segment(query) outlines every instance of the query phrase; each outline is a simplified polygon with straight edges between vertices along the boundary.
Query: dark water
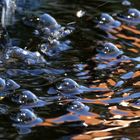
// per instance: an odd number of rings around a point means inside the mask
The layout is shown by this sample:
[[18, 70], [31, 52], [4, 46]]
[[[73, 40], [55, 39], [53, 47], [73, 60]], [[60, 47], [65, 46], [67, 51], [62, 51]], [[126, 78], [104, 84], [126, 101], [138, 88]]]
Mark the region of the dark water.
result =
[[[8, 27], [8, 32], [11, 39], [16, 40], [13, 44], [17, 45], [32, 52], [39, 51], [44, 58], [40, 58], [38, 65], [28, 65], [29, 63], [34, 64], [36, 61], [36, 54], [32, 54], [33, 56], [31, 60], [24, 61], [27, 63], [22, 63], [22, 59], [18, 60], [19, 57], [13, 60], [0, 64], [0, 72], [2, 79], [0, 79], [1, 102], [0, 105], [0, 139], [44, 139], [53, 140], [51, 139], [65, 140], [69, 139], [80, 140], [92, 139], [99, 140], [105, 139], [126, 140], [140, 139], [139, 131], [140, 127], [139, 121], [140, 119], [140, 59], [140, 27], [139, 20], [132, 22], [138, 24], [127, 23], [124, 18], [129, 8], [135, 8], [140, 9], [140, 5], [139, 0], [132, 0], [132, 5], [128, 6], [122, 5], [122, 1], [116, 0], [78, 0], [80, 1], [73, 0], [69, 1], [63, 0], [59, 1], [55, 0], [44, 0], [42, 5], [37, 9], [26, 7], [27, 11], [22, 15], [18, 15], [15, 25]], [[40, 48], [46, 43], [41, 37], [34, 34], [35, 27], [29, 26], [31, 23], [27, 17], [31, 17], [38, 16], [46, 12], [53, 16], [59, 24], [65, 27], [69, 25], [74, 31], [69, 35], [60, 39], [60, 50], [45, 54]], [[103, 13], [108, 13], [118, 20], [115, 25], [111, 25], [107, 26], [97, 25], [100, 20], [99, 16]], [[76, 13], [81, 10], [87, 13], [80, 18], [76, 17]], [[13, 56], [18, 55], [17, 51]], [[48, 63], [44, 65], [44, 60]], [[15, 80], [10, 82], [10, 79]]]

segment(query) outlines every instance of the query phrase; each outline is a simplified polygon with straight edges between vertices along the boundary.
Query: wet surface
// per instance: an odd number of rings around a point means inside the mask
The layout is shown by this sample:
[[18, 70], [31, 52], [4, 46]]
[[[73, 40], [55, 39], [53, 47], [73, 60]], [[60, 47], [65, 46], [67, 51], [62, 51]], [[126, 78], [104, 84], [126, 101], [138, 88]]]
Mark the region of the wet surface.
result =
[[19, 139], [23, 140], [38, 139], [57, 139], [88, 140], [93, 139], [98, 140], [106, 139], [127, 140], [140, 139], [139, 131], [140, 129], [139, 121], [140, 117], [140, 63], [140, 5], [138, 0], [131, 1], [125, 0], [107, 0], [83, 1], [49, 0], [45, 1], [41, 0], [37, 0], [32, 3], [32, 0], [26, 1], [16, 0], [17, 8], [15, 12], [14, 23], [8, 20], [2, 23], [2, 27], [6, 26], [6, 30], [1, 28], [0, 51], [0, 130], [0, 139]]

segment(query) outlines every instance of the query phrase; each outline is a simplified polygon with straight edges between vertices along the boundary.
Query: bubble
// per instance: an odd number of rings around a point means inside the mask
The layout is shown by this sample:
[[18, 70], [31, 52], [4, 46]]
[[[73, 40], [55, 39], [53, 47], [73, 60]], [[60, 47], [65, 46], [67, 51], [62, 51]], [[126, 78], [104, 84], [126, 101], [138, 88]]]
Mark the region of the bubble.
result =
[[16, 103], [22, 105], [22, 107], [30, 108], [31, 107], [37, 107], [44, 106], [46, 103], [43, 101], [38, 99], [37, 96], [30, 91], [28, 90], [24, 90], [19, 92], [18, 92], [12, 95], [11, 100]]
[[130, 19], [139, 19], [140, 17], [140, 11], [136, 9], [129, 9], [128, 12], [127, 18]]
[[19, 104], [29, 104], [34, 103], [38, 101], [38, 99], [31, 91], [25, 90], [19, 93], [14, 94], [12, 97], [12, 101], [13, 101]]
[[19, 134], [27, 134], [31, 132], [31, 127], [33, 127], [40, 123], [42, 123], [42, 119], [38, 117], [37, 116], [35, 113], [28, 109], [21, 109], [18, 111], [13, 112], [10, 114], [10, 118], [13, 122], [13, 126], [16, 127]]
[[16, 82], [11, 79], [8, 79], [6, 85], [6, 89], [10, 90], [14, 90], [20, 88], [20, 85], [16, 83]]
[[61, 81], [62, 82], [57, 83], [57, 84], [56, 86], [57, 90], [64, 92], [70, 92], [75, 90], [79, 88], [79, 85], [73, 80], [69, 78], [66, 78]]
[[51, 29], [56, 29], [60, 27], [60, 26], [55, 19], [56, 18], [54, 18], [50, 15], [46, 13], [44, 14], [39, 17], [40, 19], [40, 23], [47, 27]]
[[89, 107], [85, 105], [79, 101], [73, 101], [70, 105], [67, 110], [74, 113], [77, 113], [80, 114], [78, 113], [83, 114], [85, 113], [85, 114], [89, 111]]
[[119, 27], [121, 24], [121, 23], [113, 18], [113, 17], [106, 13], [102, 13], [98, 21], [97, 20], [97, 24], [98, 22], [97, 27], [103, 30], [108, 30]]
[[98, 53], [98, 57], [104, 59], [115, 58], [123, 54], [123, 52], [118, 49], [117, 46], [116, 47], [113, 43], [107, 42], [105, 42], [105, 43], [98, 46], [97, 47], [96, 49]]
[[10, 117], [10, 119], [17, 123], [24, 124], [28, 124], [37, 119], [37, 117], [31, 110], [27, 109], [20, 109], [20, 111], [12, 113]]
[[54, 87], [50, 87], [48, 91], [48, 94], [61, 94], [68, 97], [72, 97], [72, 96], [86, 93], [93, 92], [100, 92], [98, 91], [102, 92], [107, 91], [106, 89], [102, 88], [90, 88], [80, 85], [76, 82], [73, 80], [69, 78], [66, 78], [57, 82], [56, 83]]
[[0, 96], [3, 97], [9, 94], [10, 93], [6, 91], [14, 90], [20, 88], [20, 85], [18, 84], [14, 81], [10, 79], [6, 79], [0, 78], [0, 92], [1, 90]]
[[128, 24], [136, 25], [140, 23], [140, 11], [136, 9], [132, 8], [130, 8], [127, 12], [127, 13], [119, 15], [118, 14], [118, 18]]

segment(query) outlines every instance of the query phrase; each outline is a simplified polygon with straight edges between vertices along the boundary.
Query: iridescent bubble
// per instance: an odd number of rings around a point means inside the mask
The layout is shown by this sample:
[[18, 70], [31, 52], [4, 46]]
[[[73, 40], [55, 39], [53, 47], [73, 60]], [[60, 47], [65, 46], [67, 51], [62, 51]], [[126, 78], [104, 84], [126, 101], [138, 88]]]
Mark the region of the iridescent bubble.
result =
[[37, 96], [30, 91], [28, 90], [22, 90], [24, 91], [20, 91], [14, 94], [10, 97], [12, 101], [18, 104], [22, 105], [22, 107], [30, 108], [31, 107], [40, 107], [45, 105], [46, 104], [45, 101], [43, 101], [37, 98]]
[[106, 13], [102, 13], [98, 21], [97, 22], [97, 27], [103, 30], [107, 31], [112, 29], [115, 28], [119, 27], [121, 24], [121, 23], [113, 18], [113, 17]]
[[117, 46], [116, 47], [113, 43], [107, 42], [105, 42], [105, 43], [98, 46], [97, 47], [96, 49], [98, 53], [97, 56], [98, 57], [100, 58], [98, 59], [110, 59], [108, 58], [112, 59], [110, 58], [115, 58], [123, 54], [123, 52], [118, 49]]
[[135, 25], [140, 24], [140, 11], [136, 9], [132, 8], [128, 10], [127, 13], [120, 15], [118, 15], [118, 18], [128, 24]]

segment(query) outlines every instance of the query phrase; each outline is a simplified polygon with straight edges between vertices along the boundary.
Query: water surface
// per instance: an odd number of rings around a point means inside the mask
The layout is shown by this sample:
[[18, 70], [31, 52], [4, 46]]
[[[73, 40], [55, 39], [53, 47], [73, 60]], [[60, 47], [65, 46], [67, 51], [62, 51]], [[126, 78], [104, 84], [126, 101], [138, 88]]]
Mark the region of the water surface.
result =
[[[122, 5], [122, 1], [114, 0], [97, 0], [93, 1], [89, 0], [85, 1], [81, 0], [79, 1], [73, 0], [69, 1], [63, 0], [59, 1], [55, 0], [44, 0], [42, 6], [33, 8], [26, 7], [27, 11], [21, 15], [17, 15], [17, 20], [15, 24], [8, 28], [9, 35], [14, 41], [14, 43], [24, 49], [34, 52], [38, 51], [41, 55], [46, 64], [40, 65], [31, 65], [34, 61], [21, 62], [25, 59], [12, 58], [0, 66], [0, 72], [3, 79], [0, 84], [1, 97], [0, 110], [0, 133], [0, 139], [49, 139], [47, 140], [55, 139], [59, 140], [66, 139], [115, 139], [119, 140], [128, 139], [140, 139], [139, 133], [140, 105], [140, 58], [139, 54], [140, 50], [140, 23], [132, 25], [133, 22], [126, 23], [126, 16], [129, 8], [135, 8], [140, 9], [140, 4], [138, 0], [131, 1], [132, 5], [128, 6]], [[35, 36], [35, 26], [30, 26], [30, 22], [27, 23], [24, 19], [37, 16], [46, 12], [53, 16], [60, 25], [65, 27], [69, 25], [73, 29], [71, 34], [60, 39], [59, 45], [64, 45], [65, 49], [60, 49], [57, 51], [49, 52], [49, 56], [40, 49], [46, 42], [39, 36]], [[104, 22], [100, 22], [102, 12], [108, 14], [114, 18], [113, 22], [117, 20], [121, 24], [109, 24], [109, 26], [104, 26]], [[21, 86], [10, 88], [4, 88], [9, 78]], [[81, 17], [77, 17], [77, 12], [81, 10], [86, 13]], [[10, 85], [13, 87], [13, 83]]]

